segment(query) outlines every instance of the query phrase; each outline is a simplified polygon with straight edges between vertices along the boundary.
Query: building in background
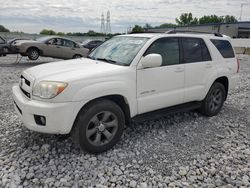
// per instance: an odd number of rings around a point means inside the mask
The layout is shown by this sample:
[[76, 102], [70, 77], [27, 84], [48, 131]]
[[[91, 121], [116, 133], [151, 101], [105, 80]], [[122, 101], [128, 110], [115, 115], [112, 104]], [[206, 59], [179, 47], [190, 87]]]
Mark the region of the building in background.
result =
[[153, 28], [147, 29], [146, 33], [147, 32], [158, 32], [163, 33], [170, 30], [181, 30], [194, 31], [205, 32], [220, 33], [229, 36], [233, 38], [250, 38], [250, 21], [246, 22], [229, 23], [225, 23], [205, 24], [200, 25], [180, 26], [173, 27], [159, 28]]

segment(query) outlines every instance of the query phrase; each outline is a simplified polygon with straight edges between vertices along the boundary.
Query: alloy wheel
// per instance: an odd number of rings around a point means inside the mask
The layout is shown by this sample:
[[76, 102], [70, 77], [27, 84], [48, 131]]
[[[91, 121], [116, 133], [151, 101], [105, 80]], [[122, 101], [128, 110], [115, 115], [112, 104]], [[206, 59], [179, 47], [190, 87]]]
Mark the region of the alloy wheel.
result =
[[103, 111], [93, 116], [93, 117], [89, 122], [87, 127], [86, 136], [89, 142], [94, 145], [97, 146], [101, 146], [106, 144], [110, 142], [115, 135], [118, 129], [118, 119], [116, 115], [111, 112], [107, 111]]

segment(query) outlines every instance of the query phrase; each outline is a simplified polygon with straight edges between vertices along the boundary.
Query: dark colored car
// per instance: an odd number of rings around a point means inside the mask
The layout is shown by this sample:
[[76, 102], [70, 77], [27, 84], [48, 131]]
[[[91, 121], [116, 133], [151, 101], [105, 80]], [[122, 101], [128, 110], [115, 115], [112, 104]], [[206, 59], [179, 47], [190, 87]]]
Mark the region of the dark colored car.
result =
[[16, 54], [19, 52], [15, 49], [14, 45], [15, 45], [17, 41], [26, 40], [30, 40], [28, 39], [23, 39], [17, 38], [11, 39], [6, 42], [1, 36], [0, 38], [0, 56], [6, 56], [8, 54]]
[[6, 47], [7, 43], [0, 35], [0, 56], [5, 56], [6, 55], [6, 51], [8, 51]]
[[83, 47], [87, 48], [91, 51], [93, 49], [97, 47], [103, 43], [103, 41], [99, 40], [93, 40], [91, 41], [87, 41], [82, 44]]

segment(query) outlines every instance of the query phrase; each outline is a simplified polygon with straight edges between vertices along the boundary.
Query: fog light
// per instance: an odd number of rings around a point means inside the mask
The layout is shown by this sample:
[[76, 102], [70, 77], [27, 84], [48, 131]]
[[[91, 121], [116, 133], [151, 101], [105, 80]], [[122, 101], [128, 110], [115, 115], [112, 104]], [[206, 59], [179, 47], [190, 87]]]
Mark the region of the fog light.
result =
[[35, 115], [34, 114], [34, 118], [37, 125], [44, 126], [46, 125], [46, 120], [45, 116]]

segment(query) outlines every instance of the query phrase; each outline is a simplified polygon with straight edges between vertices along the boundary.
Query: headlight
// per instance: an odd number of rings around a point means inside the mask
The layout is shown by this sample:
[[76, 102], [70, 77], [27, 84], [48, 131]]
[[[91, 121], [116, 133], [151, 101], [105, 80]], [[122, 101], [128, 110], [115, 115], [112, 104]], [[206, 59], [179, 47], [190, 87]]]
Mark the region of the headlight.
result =
[[33, 90], [33, 95], [44, 99], [50, 99], [55, 97], [62, 92], [66, 88], [68, 84], [63, 82], [46, 81], [42, 81], [35, 85], [35, 86]]

